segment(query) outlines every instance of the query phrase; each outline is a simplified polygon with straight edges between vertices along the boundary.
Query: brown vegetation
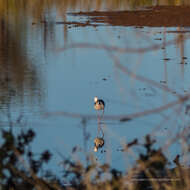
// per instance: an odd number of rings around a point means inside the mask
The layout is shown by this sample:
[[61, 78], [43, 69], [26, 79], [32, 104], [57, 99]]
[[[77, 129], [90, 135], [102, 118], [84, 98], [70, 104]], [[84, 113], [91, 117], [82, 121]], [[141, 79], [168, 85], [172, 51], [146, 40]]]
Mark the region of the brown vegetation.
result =
[[158, 27], [165, 27], [190, 26], [190, 19], [189, 21], [190, 13], [190, 7], [184, 6], [158, 6], [154, 7], [149, 7], [144, 10], [128, 11], [101, 11], [85, 12], [71, 13], [71, 15], [76, 16], [83, 16], [87, 17], [89, 22], [85, 24], [87, 26], [90, 24], [102, 24], [102, 23], [111, 25], [116, 26], [138, 26], [145, 27], [143, 26]]

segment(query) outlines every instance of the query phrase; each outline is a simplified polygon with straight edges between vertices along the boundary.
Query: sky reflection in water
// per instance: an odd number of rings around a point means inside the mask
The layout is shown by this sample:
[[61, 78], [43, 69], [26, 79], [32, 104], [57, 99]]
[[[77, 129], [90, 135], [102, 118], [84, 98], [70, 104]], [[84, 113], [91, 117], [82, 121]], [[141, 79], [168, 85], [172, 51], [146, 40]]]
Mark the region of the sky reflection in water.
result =
[[[28, 18], [28, 23], [22, 20], [15, 24], [10, 19], [5, 29], [3, 20], [1, 24], [0, 34], [6, 39], [4, 43], [0, 44], [0, 55], [1, 53], [0, 66], [2, 69], [2, 79], [0, 78], [2, 93], [1, 104], [3, 128], [5, 122], [10, 126], [10, 118], [14, 124], [22, 114], [22, 121], [26, 123], [27, 127], [33, 127], [37, 134], [37, 137], [33, 144], [34, 149], [39, 152], [43, 149], [49, 149], [56, 155], [58, 151], [65, 155], [69, 155], [73, 147], [77, 145], [84, 148], [83, 126], [81, 120], [64, 117], [44, 117], [45, 112], [51, 112], [64, 111], [73, 113], [90, 114], [97, 115], [93, 107], [93, 98], [96, 96], [103, 98], [106, 103], [105, 116], [110, 115], [129, 114], [146, 110], [168, 103], [175, 99], [175, 92], [182, 94], [189, 93], [188, 79], [190, 67], [188, 63], [188, 51], [189, 43], [188, 39], [176, 45], [166, 46], [165, 49], [160, 49], [142, 54], [138, 54], [128, 53], [124, 54], [114, 53], [120, 63], [132, 71], [136, 75], [140, 75], [146, 77], [155, 81], [162, 85], [168, 85], [173, 91], [173, 95], [163, 91], [151, 85], [130, 77], [117, 68], [109, 52], [102, 50], [90, 48], [79, 48], [62, 51], [62, 48], [71, 43], [90, 43], [112, 45], [122, 47], [131, 47], [135, 48], [151, 46], [153, 44], [162, 44], [164, 40], [171, 40], [182, 35], [185, 39], [189, 34], [168, 33], [165, 31], [178, 30], [177, 28], [153, 28], [115, 27], [111, 26], [91, 27], [75, 27], [67, 28], [63, 25], [56, 25], [53, 21], [63, 19], [58, 17], [57, 19], [52, 12], [51, 22], [45, 23], [33, 23]], [[124, 123], [117, 121], [105, 121], [104, 129], [105, 137], [105, 147], [106, 153], [99, 153], [95, 154], [99, 161], [103, 161], [107, 159], [106, 155], [111, 155], [111, 160], [112, 166], [122, 170], [126, 160], [121, 160], [123, 153], [118, 151], [122, 143], [128, 142], [138, 137], [142, 140], [145, 135], [155, 130], [155, 136], [161, 147], [165, 142], [165, 140], [172, 137], [184, 127], [180, 121], [188, 121], [188, 117], [178, 108], [180, 114], [174, 109], [165, 111], [161, 113], [140, 118]], [[87, 151], [93, 153], [93, 140], [97, 135], [97, 120], [87, 121], [86, 130], [90, 135], [87, 145]], [[175, 156], [178, 152], [178, 146], [174, 145], [170, 154]], [[61, 160], [59, 156], [55, 156], [52, 162], [53, 167]], [[183, 56], [187, 57], [186, 64], [180, 64]], [[83, 159], [82, 152], [78, 154], [78, 158]], [[15, 133], [19, 130], [15, 127]], [[170, 60], [163, 60], [170, 57]], [[130, 162], [133, 156], [129, 157]], [[116, 161], [120, 158], [120, 163]]]

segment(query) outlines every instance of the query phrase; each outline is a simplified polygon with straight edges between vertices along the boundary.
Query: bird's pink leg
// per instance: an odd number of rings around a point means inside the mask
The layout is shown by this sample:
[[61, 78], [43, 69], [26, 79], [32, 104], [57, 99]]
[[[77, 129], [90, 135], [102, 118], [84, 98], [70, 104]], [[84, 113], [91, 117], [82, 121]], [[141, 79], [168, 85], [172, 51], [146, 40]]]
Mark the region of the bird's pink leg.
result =
[[98, 134], [99, 136], [100, 128], [100, 124], [101, 118], [98, 113], [98, 110], [97, 112], [98, 124]]
[[104, 113], [104, 109], [103, 108], [102, 114], [100, 118], [100, 120], [103, 120]]
[[104, 108], [102, 114], [102, 118], [103, 120], [104, 112]]
[[102, 113], [103, 114], [98, 117], [98, 134], [99, 134], [101, 130], [103, 134], [103, 132], [101, 126], [101, 120], [103, 119], [104, 113], [104, 108]]

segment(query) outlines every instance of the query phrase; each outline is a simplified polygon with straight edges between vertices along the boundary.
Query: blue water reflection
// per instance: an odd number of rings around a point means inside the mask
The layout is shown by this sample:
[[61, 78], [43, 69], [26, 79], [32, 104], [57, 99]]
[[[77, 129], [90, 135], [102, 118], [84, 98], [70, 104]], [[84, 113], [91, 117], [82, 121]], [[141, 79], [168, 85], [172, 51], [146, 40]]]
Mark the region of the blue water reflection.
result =
[[[24, 73], [25, 77], [22, 84], [25, 88], [20, 96], [22, 101], [20, 102], [13, 97], [9, 104], [4, 109], [10, 111], [13, 122], [18, 118], [21, 112], [25, 119], [27, 127], [32, 127], [38, 135], [33, 144], [34, 151], [40, 152], [43, 149], [49, 149], [54, 153], [54, 157], [51, 163], [51, 167], [59, 170], [59, 162], [63, 159], [57, 154], [60, 152], [66, 156], [70, 155], [72, 148], [77, 145], [83, 149], [78, 155], [77, 159], [84, 160], [84, 127], [79, 119], [62, 116], [46, 116], [47, 112], [53, 113], [63, 111], [71, 113], [88, 114], [96, 116], [96, 112], [93, 107], [93, 100], [94, 96], [101, 97], [106, 102], [105, 115], [111, 115], [130, 114], [150, 109], [156, 108], [172, 101], [176, 100], [176, 92], [182, 95], [189, 93], [189, 87], [188, 83], [189, 75], [188, 53], [189, 41], [187, 39], [182, 43], [164, 46], [164, 40], [167, 42], [179, 37], [178, 33], [167, 33], [167, 31], [174, 31], [178, 28], [145, 28], [102, 26], [98, 27], [75, 27], [67, 28], [63, 25], [56, 25], [52, 19], [50, 23], [42, 24], [26, 25], [28, 31], [25, 36], [26, 46], [25, 48], [28, 61], [27, 68]], [[140, 150], [136, 150], [126, 159], [118, 149], [121, 149], [123, 144], [132, 140], [138, 138], [142, 141], [146, 134], [154, 132], [153, 134], [158, 141], [158, 145], [163, 146], [168, 138], [172, 138], [185, 126], [188, 121], [188, 117], [184, 114], [184, 108], [178, 105], [173, 108], [159, 113], [138, 118], [125, 123], [109, 120], [104, 121], [103, 129], [105, 134], [105, 147], [103, 148], [106, 152], [99, 152], [95, 154], [93, 151], [93, 140], [97, 135], [97, 120], [93, 120], [87, 121], [85, 129], [90, 136], [87, 142], [86, 151], [95, 155], [100, 162], [109, 161], [113, 167], [120, 169], [130, 165], [135, 156]], [[114, 46], [132, 48], [142, 48], [157, 45], [161, 45], [161, 47], [142, 53], [127, 53], [109, 52], [104, 49], [90, 48], [72, 48], [64, 50], [67, 45], [78, 43], [105, 44], [108, 46]], [[157, 82], [161, 86], [166, 86], [173, 90], [168, 92], [156, 87], [148, 82], [135, 79], [139, 75]], [[131, 77], [119, 69], [112, 56], [116, 57], [118, 62], [129, 69], [133, 74]], [[175, 144], [168, 153], [172, 158], [181, 149]], [[186, 64], [180, 64], [182, 55], [187, 57]], [[180, 34], [188, 39], [189, 33]], [[21, 61], [26, 63], [26, 59]], [[185, 121], [183, 125], [181, 121]]]

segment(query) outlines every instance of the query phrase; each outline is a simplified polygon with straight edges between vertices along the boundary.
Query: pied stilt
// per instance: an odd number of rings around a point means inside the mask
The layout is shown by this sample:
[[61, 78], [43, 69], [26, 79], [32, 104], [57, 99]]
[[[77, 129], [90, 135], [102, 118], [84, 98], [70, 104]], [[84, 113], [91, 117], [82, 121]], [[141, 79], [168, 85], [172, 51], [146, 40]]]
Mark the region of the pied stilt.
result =
[[100, 99], [97, 99], [99, 98], [95, 96], [94, 99], [94, 106], [95, 110], [103, 110], [104, 112], [105, 105], [104, 101]]

